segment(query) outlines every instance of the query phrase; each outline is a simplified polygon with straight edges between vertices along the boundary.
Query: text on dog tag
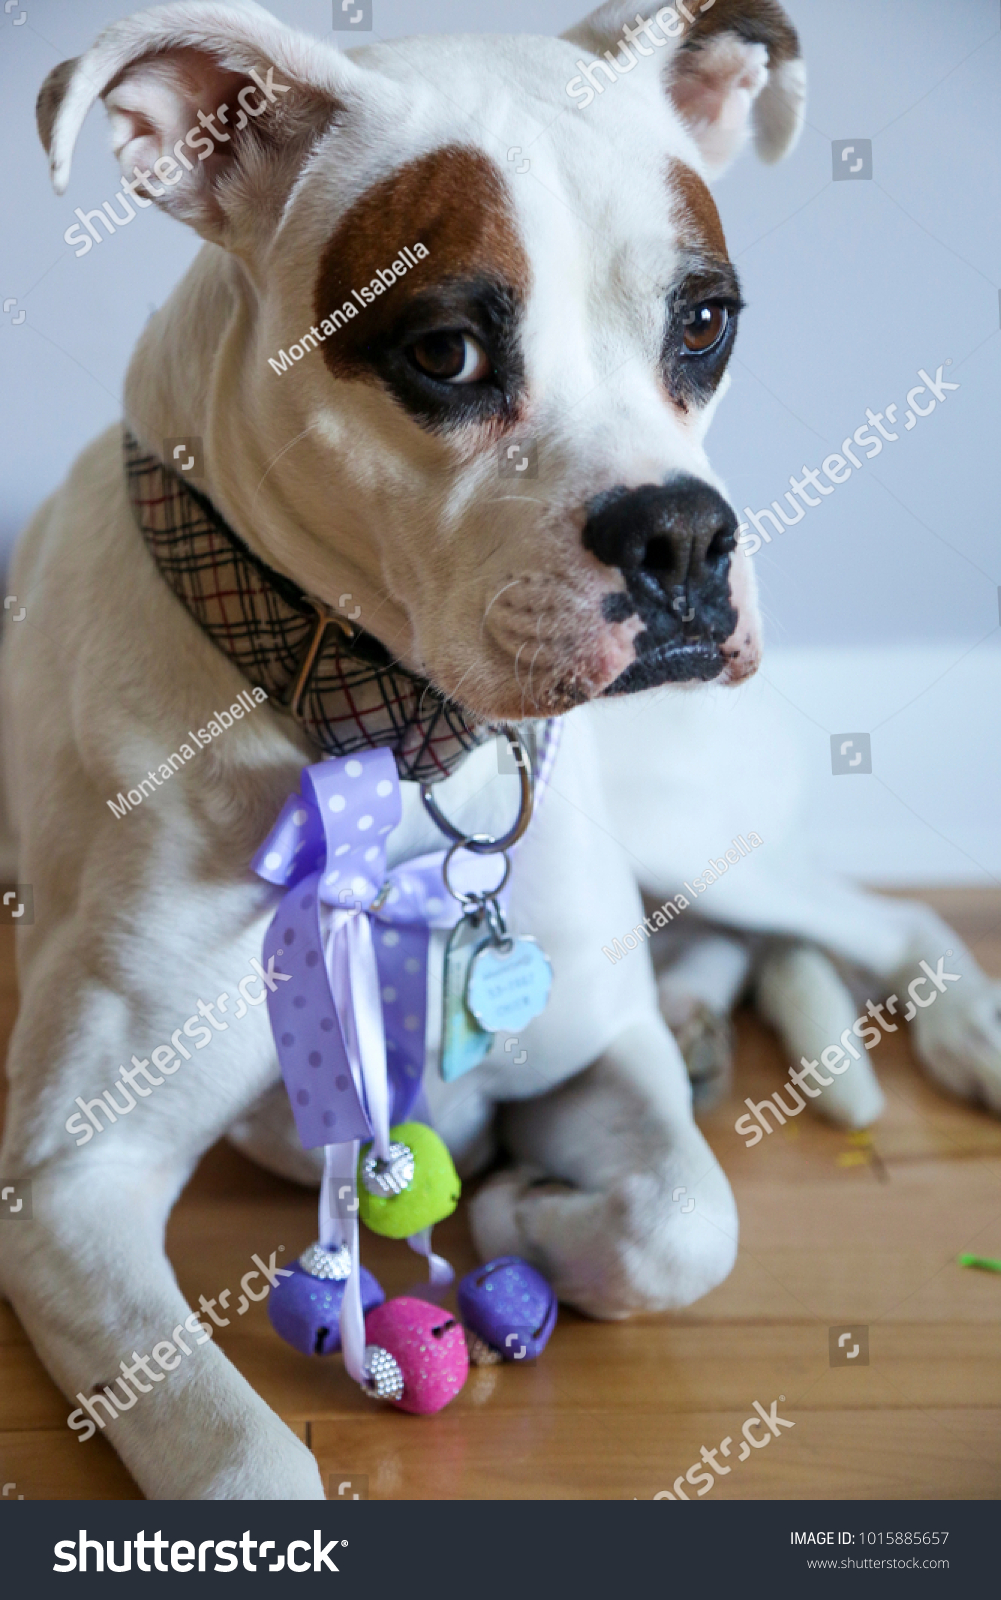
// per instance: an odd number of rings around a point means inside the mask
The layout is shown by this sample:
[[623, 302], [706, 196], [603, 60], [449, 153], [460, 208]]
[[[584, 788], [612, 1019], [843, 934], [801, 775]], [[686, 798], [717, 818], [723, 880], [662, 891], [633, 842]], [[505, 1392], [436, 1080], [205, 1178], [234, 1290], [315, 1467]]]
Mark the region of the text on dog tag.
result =
[[535, 939], [524, 936], [512, 940], [508, 951], [494, 942], [488, 943], [474, 953], [467, 982], [466, 1001], [470, 1012], [480, 1026], [491, 1032], [502, 1030], [517, 1032], [545, 1009], [552, 983], [552, 969], [548, 958]]

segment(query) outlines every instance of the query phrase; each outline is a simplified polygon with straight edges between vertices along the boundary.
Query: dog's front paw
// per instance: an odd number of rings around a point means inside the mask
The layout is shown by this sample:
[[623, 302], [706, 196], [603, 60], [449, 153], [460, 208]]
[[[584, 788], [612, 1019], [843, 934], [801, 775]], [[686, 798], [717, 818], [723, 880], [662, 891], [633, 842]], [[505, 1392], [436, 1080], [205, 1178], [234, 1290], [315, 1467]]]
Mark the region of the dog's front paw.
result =
[[196, 1450], [194, 1434], [187, 1436], [183, 1460], [161, 1462], [150, 1471], [136, 1473], [148, 1498], [177, 1498], [195, 1500], [322, 1500], [326, 1498], [317, 1462], [311, 1452], [256, 1395], [248, 1415], [230, 1417], [226, 1425], [202, 1433]]
[[939, 1085], [964, 1098], [983, 1102], [996, 1113], [1001, 1114], [1001, 984], [977, 974], [963, 979], [961, 984], [938, 995], [934, 1004], [918, 1011], [912, 1023], [912, 1036], [915, 1052], [927, 1072]]
[[471, 1225], [476, 1245], [486, 1259], [505, 1253], [516, 1253], [536, 1265], [553, 1285], [559, 1299], [598, 1319], [622, 1319], [636, 1312], [678, 1309], [704, 1296], [730, 1273], [736, 1254], [738, 1226], [735, 1205], [725, 1177], [705, 1144], [694, 1161], [673, 1165], [670, 1174], [642, 1170], [619, 1177], [606, 1190], [587, 1191], [547, 1179], [525, 1167], [501, 1172], [485, 1184], [471, 1204]]

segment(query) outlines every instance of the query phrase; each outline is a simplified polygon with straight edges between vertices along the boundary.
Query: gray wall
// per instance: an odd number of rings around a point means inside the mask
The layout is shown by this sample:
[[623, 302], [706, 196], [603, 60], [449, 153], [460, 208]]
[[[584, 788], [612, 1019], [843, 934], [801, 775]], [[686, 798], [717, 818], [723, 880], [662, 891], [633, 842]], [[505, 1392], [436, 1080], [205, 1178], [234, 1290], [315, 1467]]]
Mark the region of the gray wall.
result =
[[[804, 466], [818, 466], [874, 410], [903, 401], [922, 367], [960, 384], [935, 411], [893, 442], [758, 557], [771, 645], [958, 643], [996, 647], [1001, 566], [997, 514], [999, 135], [999, 0], [788, 0], [812, 75], [808, 125], [795, 156], [775, 170], [746, 157], [718, 186], [720, 209], [749, 304], [733, 365], [734, 386], [714, 426], [714, 455], [738, 506], [766, 506]], [[198, 248], [193, 234], [151, 211], [79, 260], [61, 238], [77, 205], [89, 209], [111, 195], [117, 182], [102, 114], [93, 112], [83, 131], [67, 196], [53, 197], [32, 117], [36, 88], [53, 65], [85, 48], [105, 22], [132, 9], [125, 0], [20, 0], [27, 21], [14, 27], [15, 12], [0, 23], [5, 143], [1, 292], [18, 300], [0, 319], [4, 407], [0, 537], [8, 542], [88, 438], [118, 415], [122, 372], [145, 317], [166, 295]], [[558, 31], [580, 15], [571, 1], [374, 0], [376, 29], [382, 36], [463, 29]], [[873, 178], [832, 182], [832, 139], [872, 138]], [[271, 0], [272, 11], [308, 32], [328, 33], [332, 0]]]

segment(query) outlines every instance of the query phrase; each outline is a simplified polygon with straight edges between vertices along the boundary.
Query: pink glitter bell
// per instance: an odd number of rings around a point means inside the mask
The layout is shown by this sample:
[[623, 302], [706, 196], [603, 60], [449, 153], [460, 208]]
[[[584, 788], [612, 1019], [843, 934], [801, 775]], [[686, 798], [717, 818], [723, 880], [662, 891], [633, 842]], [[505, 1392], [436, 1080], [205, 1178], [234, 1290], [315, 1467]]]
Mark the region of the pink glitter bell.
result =
[[430, 1414], [441, 1410], [462, 1388], [468, 1373], [468, 1354], [462, 1326], [450, 1313], [433, 1304], [411, 1297], [400, 1297], [385, 1302], [370, 1313], [365, 1324], [367, 1347], [379, 1347], [393, 1357], [403, 1377], [403, 1394], [389, 1402], [399, 1409], [416, 1414]]

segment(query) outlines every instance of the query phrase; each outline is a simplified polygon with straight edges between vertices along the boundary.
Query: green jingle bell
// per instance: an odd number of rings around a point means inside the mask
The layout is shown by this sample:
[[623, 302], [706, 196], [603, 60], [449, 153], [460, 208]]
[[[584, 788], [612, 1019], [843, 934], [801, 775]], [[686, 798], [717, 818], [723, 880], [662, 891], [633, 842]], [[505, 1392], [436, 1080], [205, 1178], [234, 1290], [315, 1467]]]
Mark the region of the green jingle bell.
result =
[[461, 1191], [461, 1184], [447, 1147], [432, 1129], [420, 1122], [408, 1122], [390, 1129], [391, 1146], [389, 1163], [380, 1162], [369, 1144], [362, 1148], [358, 1171], [359, 1217], [372, 1231], [393, 1239], [405, 1239], [443, 1220], [456, 1209]]

